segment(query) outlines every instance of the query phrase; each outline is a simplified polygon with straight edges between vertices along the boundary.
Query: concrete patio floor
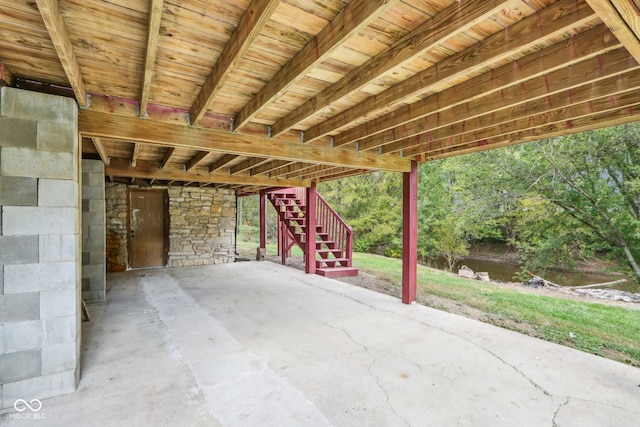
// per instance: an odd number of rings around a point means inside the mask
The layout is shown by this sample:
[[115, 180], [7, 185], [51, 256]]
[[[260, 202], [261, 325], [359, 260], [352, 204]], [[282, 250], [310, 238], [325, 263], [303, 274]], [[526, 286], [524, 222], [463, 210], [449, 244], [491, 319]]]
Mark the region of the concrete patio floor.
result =
[[77, 393], [43, 400], [39, 419], [17, 419], [14, 411], [0, 415], [0, 424], [8, 426], [325, 426], [636, 426], [640, 424], [640, 369], [419, 305], [405, 306], [392, 297], [268, 262], [247, 262], [195, 268], [139, 270], [109, 275], [107, 303], [89, 306], [93, 321], [83, 323], [82, 375]]

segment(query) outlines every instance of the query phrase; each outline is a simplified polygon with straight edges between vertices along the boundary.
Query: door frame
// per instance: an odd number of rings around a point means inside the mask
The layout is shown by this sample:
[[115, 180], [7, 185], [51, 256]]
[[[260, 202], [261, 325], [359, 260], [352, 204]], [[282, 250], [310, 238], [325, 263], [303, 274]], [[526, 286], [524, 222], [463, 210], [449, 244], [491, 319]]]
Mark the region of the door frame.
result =
[[164, 242], [163, 253], [163, 265], [157, 267], [165, 267], [168, 265], [169, 251], [170, 246], [169, 237], [170, 220], [169, 213], [169, 206], [168, 191], [165, 189], [154, 189], [132, 188], [127, 185], [127, 216], [126, 221], [127, 259], [128, 268], [157, 268], [155, 267], [132, 267], [131, 258], [132, 254], [131, 247], [131, 193], [136, 192], [148, 192], [163, 193], [164, 225], [164, 234], [163, 238]]

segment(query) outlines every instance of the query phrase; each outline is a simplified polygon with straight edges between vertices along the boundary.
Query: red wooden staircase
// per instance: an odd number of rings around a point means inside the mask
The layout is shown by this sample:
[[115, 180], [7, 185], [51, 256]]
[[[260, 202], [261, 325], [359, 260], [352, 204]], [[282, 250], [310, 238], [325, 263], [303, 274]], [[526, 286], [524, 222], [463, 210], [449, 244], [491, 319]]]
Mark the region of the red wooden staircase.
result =
[[[310, 246], [315, 252], [315, 260], [316, 274], [333, 278], [353, 276], [357, 276], [358, 270], [352, 266], [353, 231], [320, 195], [316, 194], [316, 239], [315, 246]], [[307, 221], [306, 188], [287, 188], [266, 193], [268, 197], [278, 214], [279, 249], [284, 264], [293, 244], [297, 244], [306, 255]]]

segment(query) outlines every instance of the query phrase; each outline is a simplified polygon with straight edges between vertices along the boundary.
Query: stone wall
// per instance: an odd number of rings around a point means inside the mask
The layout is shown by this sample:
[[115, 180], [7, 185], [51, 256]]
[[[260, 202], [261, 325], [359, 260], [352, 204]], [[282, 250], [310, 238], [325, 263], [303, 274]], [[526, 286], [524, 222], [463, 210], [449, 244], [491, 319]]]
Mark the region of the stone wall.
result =
[[106, 267], [107, 271], [112, 272], [125, 271], [128, 265], [127, 232], [127, 185], [116, 183], [106, 183], [105, 189], [106, 229]]
[[104, 166], [103, 162], [99, 160], [82, 160], [82, 296], [85, 302], [100, 302], [105, 300], [106, 283], [105, 260], [105, 199]]
[[[151, 187], [155, 189], [166, 189], [169, 197], [169, 216], [170, 220], [168, 266], [172, 267], [195, 266], [230, 262], [234, 261], [236, 214], [236, 201], [234, 192], [222, 189], [191, 187]], [[122, 271], [128, 268], [127, 239], [127, 189], [141, 187], [115, 183], [107, 183], [105, 194], [106, 199], [107, 247], [107, 271]]]
[[0, 90], [0, 374], [0, 408], [10, 408], [17, 399], [40, 399], [74, 391], [78, 382], [81, 328], [80, 305], [80, 250], [79, 163], [76, 103], [71, 99], [5, 87]]
[[209, 188], [187, 187], [172, 187], [168, 189], [169, 197], [170, 231], [169, 266], [175, 267], [204, 265], [231, 262], [234, 258], [236, 214], [236, 203], [235, 194], [228, 190]]

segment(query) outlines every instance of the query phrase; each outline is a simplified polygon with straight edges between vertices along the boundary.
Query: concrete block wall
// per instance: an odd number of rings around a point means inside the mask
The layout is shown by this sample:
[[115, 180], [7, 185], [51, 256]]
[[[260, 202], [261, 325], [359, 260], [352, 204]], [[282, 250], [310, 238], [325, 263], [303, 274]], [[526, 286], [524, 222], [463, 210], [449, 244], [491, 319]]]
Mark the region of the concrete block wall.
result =
[[106, 285], [105, 252], [105, 196], [104, 163], [99, 160], [82, 160], [82, 296], [85, 302], [100, 302], [105, 300]]
[[11, 408], [17, 399], [41, 399], [74, 391], [79, 377], [80, 333], [80, 266], [79, 150], [77, 126], [77, 107], [72, 99], [3, 87], [0, 91], [0, 408]]
[[[175, 267], [204, 265], [230, 262], [234, 261], [236, 214], [235, 195], [233, 191], [223, 189], [191, 187], [164, 187], [154, 186], [158, 189], [167, 189], [169, 198], [169, 242], [170, 248], [168, 262], [168, 266]], [[107, 233], [107, 271], [122, 271], [128, 268], [127, 241], [127, 188], [137, 189], [141, 187], [115, 183], [107, 183], [105, 193]]]

